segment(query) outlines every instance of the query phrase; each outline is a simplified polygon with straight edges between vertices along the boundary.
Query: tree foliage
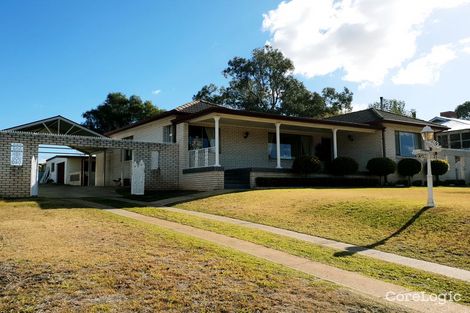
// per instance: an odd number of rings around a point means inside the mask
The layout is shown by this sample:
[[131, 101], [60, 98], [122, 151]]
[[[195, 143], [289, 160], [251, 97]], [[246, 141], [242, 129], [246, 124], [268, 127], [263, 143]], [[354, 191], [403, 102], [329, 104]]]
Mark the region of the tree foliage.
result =
[[321, 117], [351, 111], [351, 105], [353, 94], [349, 89], [345, 88], [341, 91], [337, 91], [333, 88], [324, 88], [321, 93], [309, 91], [304, 84], [293, 76], [294, 68], [292, 61], [284, 56], [280, 51], [269, 46], [254, 49], [250, 58], [236, 57], [228, 61], [228, 66], [223, 72], [224, 77], [228, 80], [228, 86], [217, 87], [214, 83], [204, 86], [193, 96], [193, 100], [204, 100], [238, 109], [295, 116]]
[[82, 115], [85, 120], [83, 124], [86, 127], [100, 133], [104, 133], [116, 129], [123, 127], [163, 112], [163, 110], [159, 109], [153, 105], [151, 101], [143, 101], [140, 97], [133, 95], [128, 98], [127, 96], [118, 92], [113, 93], [109, 93], [105, 101], [94, 109], [84, 112]]
[[470, 101], [467, 101], [456, 107], [455, 111], [457, 115], [458, 118], [463, 119], [470, 120]]
[[406, 108], [406, 104], [405, 101], [401, 100], [393, 99], [383, 99], [383, 104], [379, 101], [373, 103], [369, 105], [369, 108], [373, 108], [405, 116], [416, 118], [416, 111], [413, 109], [409, 110], [409, 112]]

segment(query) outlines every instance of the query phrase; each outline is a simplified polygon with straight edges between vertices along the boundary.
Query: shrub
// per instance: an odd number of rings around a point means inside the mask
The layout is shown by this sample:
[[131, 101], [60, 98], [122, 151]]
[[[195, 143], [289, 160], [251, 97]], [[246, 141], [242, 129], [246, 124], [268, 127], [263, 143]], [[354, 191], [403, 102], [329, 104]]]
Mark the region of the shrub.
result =
[[358, 170], [358, 164], [353, 158], [347, 157], [338, 157], [332, 161], [329, 167], [329, 170], [333, 175], [338, 176], [350, 175], [356, 173]]
[[448, 172], [449, 168], [449, 164], [446, 160], [442, 160], [436, 159], [431, 161], [431, 169], [432, 175], [436, 176], [436, 183], [439, 184], [439, 176], [442, 175], [443, 175]]
[[332, 187], [372, 187], [379, 186], [379, 180], [375, 178], [369, 177], [356, 177], [352, 178], [348, 177], [333, 177], [328, 177], [257, 177], [255, 181], [257, 187], [315, 187], [319, 186]]
[[408, 185], [411, 185], [411, 179], [412, 177], [420, 172], [422, 168], [422, 164], [418, 160], [411, 158], [406, 158], [401, 160], [400, 160], [397, 165], [397, 171], [401, 176], [408, 177]]
[[431, 168], [432, 174], [438, 176], [443, 175], [448, 172], [449, 168], [449, 163], [445, 160], [432, 160], [431, 163]]
[[368, 171], [373, 175], [375, 175], [386, 178], [386, 176], [395, 172], [396, 168], [396, 163], [392, 160], [388, 158], [384, 157], [377, 157], [379, 158], [374, 158], [368, 161], [367, 166]]
[[320, 171], [321, 169], [321, 163], [319, 159], [317, 157], [313, 156], [302, 156], [295, 159], [292, 166], [293, 171], [297, 173], [306, 174], [316, 173]]

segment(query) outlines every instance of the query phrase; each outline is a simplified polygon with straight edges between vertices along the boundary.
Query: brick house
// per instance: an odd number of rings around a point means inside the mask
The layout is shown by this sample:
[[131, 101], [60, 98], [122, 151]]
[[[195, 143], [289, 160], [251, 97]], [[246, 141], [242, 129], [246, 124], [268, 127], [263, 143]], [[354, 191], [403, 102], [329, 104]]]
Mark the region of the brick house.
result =
[[[367, 162], [371, 158], [384, 156], [397, 160], [406, 157], [414, 157], [410, 152], [423, 146], [420, 132], [424, 126], [429, 125], [438, 132], [448, 129], [443, 125], [373, 109], [364, 110], [336, 116], [326, 119], [292, 117], [230, 109], [203, 101], [193, 101], [150, 119], [107, 133], [110, 138], [170, 143], [177, 143], [179, 152], [178, 161], [178, 186], [182, 189], [210, 190], [237, 187], [256, 187], [256, 177], [284, 177], [295, 176], [290, 170], [293, 160], [300, 155], [318, 155], [324, 162], [339, 156], [353, 157], [359, 164], [359, 171], [365, 171]], [[130, 175], [128, 170], [121, 171], [116, 167], [111, 168], [106, 172], [113, 172], [115, 177], [124, 172]], [[114, 164], [126, 159], [123, 155], [114, 156]], [[97, 154], [97, 165], [101, 164], [102, 155]], [[392, 175], [391, 180], [400, 178], [396, 175]]]
[[[149, 119], [109, 132], [104, 136], [85, 130], [83, 126], [61, 117], [57, 117], [11, 128], [0, 132], [0, 196], [20, 196], [35, 195], [37, 180], [33, 177], [39, 144], [65, 145], [96, 157], [95, 186], [135, 185], [133, 164], [141, 163], [145, 166], [144, 189], [174, 189], [211, 190], [229, 188], [256, 187], [256, 177], [297, 177], [291, 170], [293, 160], [300, 155], [316, 155], [325, 163], [339, 156], [353, 157], [358, 163], [360, 172], [365, 172], [367, 163], [371, 158], [385, 156], [397, 161], [402, 158], [413, 157], [412, 150], [423, 147], [420, 132], [424, 126], [429, 125], [438, 133], [448, 129], [445, 125], [398, 115], [374, 109], [368, 109], [323, 119], [292, 117], [230, 109], [203, 101], [193, 101]], [[439, 157], [450, 159], [453, 151], [445, 148]], [[13, 165], [14, 157], [22, 156], [21, 166]], [[401, 179], [396, 174], [389, 177], [391, 181]], [[79, 134], [70, 135], [71, 129], [80, 130]], [[469, 182], [470, 176], [466, 170], [463, 177]], [[470, 165], [470, 153], [463, 155]], [[414, 179], [425, 179], [421, 174]]]

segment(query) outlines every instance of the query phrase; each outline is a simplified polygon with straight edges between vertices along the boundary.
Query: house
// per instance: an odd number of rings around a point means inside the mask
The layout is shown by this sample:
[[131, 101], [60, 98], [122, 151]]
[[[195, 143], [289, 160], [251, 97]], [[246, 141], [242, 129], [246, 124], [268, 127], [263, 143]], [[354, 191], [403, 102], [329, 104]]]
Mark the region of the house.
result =
[[[40, 181], [42, 183], [50, 183], [80, 186], [95, 186], [95, 158], [91, 157], [92, 162], [90, 174], [88, 170], [89, 162], [90, 157], [83, 155], [85, 156], [56, 155], [46, 160], [44, 173]], [[90, 176], [90, 182], [89, 179], [89, 174]]]
[[[359, 164], [361, 171], [365, 171], [367, 162], [371, 158], [384, 156], [397, 160], [407, 157], [413, 157], [412, 150], [423, 147], [420, 132], [424, 126], [428, 125], [438, 132], [447, 130], [446, 126], [440, 124], [390, 113], [374, 109], [369, 109], [340, 115], [324, 119], [282, 116], [273, 114], [235, 110], [203, 101], [193, 101], [147, 120], [107, 133], [110, 138], [115, 139], [178, 144], [178, 153], [174, 161], [178, 169], [178, 186], [182, 189], [210, 190], [237, 187], [256, 187], [256, 177], [290, 177], [295, 176], [290, 169], [295, 158], [302, 155], [317, 155], [322, 161], [327, 162], [339, 156], [353, 157]], [[118, 180], [122, 182], [131, 180], [132, 151], [125, 150], [97, 153], [97, 185], [109, 185]], [[107, 173], [106, 178], [99, 173]], [[400, 179], [396, 175], [391, 179]]]
[[448, 127], [448, 129], [437, 135], [437, 140], [442, 147], [447, 151], [445, 157], [451, 165], [451, 170], [443, 177], [446, 179], [460, 179], [469, 180], [470, 162], [470, 121], [468, 120], [458, 119], [455, 112], [449, 111], [451, 112], [441, 112], [440, 116], [432, 118], [430, 121]]

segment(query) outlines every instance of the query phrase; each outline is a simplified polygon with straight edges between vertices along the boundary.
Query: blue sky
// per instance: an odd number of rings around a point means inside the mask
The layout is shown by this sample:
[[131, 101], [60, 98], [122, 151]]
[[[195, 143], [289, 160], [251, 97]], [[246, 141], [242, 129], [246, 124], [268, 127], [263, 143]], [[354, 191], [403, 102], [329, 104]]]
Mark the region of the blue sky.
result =
[[[345, 0], [341, 8], [335, 7], [339, 1], [308, 1], [296, 0], [280, 6], [280, 1], [257, 0], [217, 1], [47, 1], [2, 0], [0, 4], [0, 129], [59, 114], [80, 122], [81, 113], [101, 103], [109, 92], [118, 91], [152, 100], [157, 106], [168, 109], [191, 100], [192, 95], [208, 82], [223, 83], [221, 72], [229, 59], [235, 56], [248, 56], [253, 48], [259, 47], [269, 41], [293, 59], [297, 69], [297, 75], [313, 91], [328, 86], [338, 87], [347, 86], [355, 92], [355, 108], [360, 109], [382, 96], [406, 100], [408, 108], [416, 108], [420, 117], [430, 118], [440, 111], [451, 109], [470, 98], [468, 91], [468, 70], [470, 66], [470, 51], [468, 38], [470, 34], [470, 5], [463, 0], [443, 8], [439, 3], [409, 9], [416, 14], [403, 14], [398, 0], [396, 6], [379, 11], [364, 0], [363, 7]], [[375, 24], [372, 15], [388, 21], [386, 26]], [[331, 15], [331, 9], [341, 13], [339, 18], [322, 19]], [[317, 36], [321, 29], [324, 36]], [[346, 27], [353, 24], [360, 27]]]

